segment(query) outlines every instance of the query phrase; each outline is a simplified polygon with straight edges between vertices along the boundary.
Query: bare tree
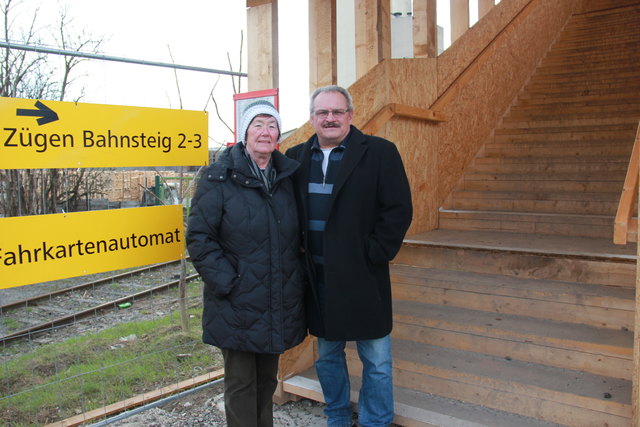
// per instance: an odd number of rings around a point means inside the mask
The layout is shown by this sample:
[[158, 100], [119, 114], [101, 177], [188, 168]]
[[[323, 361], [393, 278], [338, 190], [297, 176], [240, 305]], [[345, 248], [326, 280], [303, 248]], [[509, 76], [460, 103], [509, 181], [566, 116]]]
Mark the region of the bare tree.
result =
[[[218, 105], [215, 97], [214, 92], [220, 80], [220, 75], [218, 75], [207, 98], [204, 109], [206, 110], [210, 101], [213, 103], [217, 118], [226, 128], [233, 137], [234, 132], [230, 125], [223, 119], [220, 113]], [[229, 66], [229, 71], [233, 71], [242, 72], [242, 56], [244, 40], [243, 37], [243, 30], [240, 33], [240, 43], [238, 61], [238, 69], [234, 70], [230, 54], [227, 51], [227, 58]], [[237, 84], [234, 76], [230, 76], [234, 94], [237, 94], [241, 92], [241, 76], [237, 76]], [[215, 141], [210, 134], [209, 139], [222, 145], [222, 141]], [[218, 150], [223, 147], [221, 145]]]
[[[0, 213], [6, 216], [12, 216], [54, 213], [60, 210], [77, 210], [88, 198], [103, 194], [106, 182], [106, 175], [96, 170], [82, 169], [56, 169], [36, 170], [32, 169], [16, 170], [0, 170]], [[0, 96], [7, 97], [47, 100], [65, 100], [67, 90], [74, 81], [74, 70], [83, 59], [64, 55], [62, 64], [56, 64], [52, 58], [43, 54], [7, 48], [0, 50]], [[43, 37], [53, 37], [58, 47], [66, 50], [87, 51], [97, 51], [103, 39], [95, 39], [83, 31], [79, 34], [73, 35], [68, 32], [70, 21], [66, 9], [61, 10], [58, 22], [55, 27], [49, 27], [53, 34], [47, 34], [37, 28], [38, 10], [33, 13], [31, 21], [26, 26], [18, 27], [13, 18], [14, 12], [22, 4], [13, 0], [1, 0], [0, 11], [3, 21], [2, 37], [7, 42], [18, 40], [25, 44], [43, 44]], [[78, 101], [82, 95], [73, 100]]]

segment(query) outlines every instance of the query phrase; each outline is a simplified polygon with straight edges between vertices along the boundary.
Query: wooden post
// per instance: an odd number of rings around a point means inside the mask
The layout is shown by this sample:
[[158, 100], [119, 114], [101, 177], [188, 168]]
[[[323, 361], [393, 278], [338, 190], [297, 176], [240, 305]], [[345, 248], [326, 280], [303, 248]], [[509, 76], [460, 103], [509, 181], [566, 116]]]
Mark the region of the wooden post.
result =
[[384, 59], [391, 57], [390, 0], [356, 0], [355, 5], [356, 52], [356, 78], [360, 78], [376, 65]]
[[248, 91], [269, 89], [278, 87], [279, 81], [278, 42], [278, 17], [277, 0], [247, 0], [247, 14], [248, 76]]
[[309, 56], [310, 92], [313, 92], [316, 88], [337, 83], [337, 36], [336, 13], [336, 0], [309, 0]]
[[469, 29], [469, 0], [450, 0], [451, 38], [451, 42], [452, 44], [463, 34]]
[[479, 20], [488, 13], [491, 9], [495, 5], [494, 0], [478, 0], [478, 20]]
[[437, 57], [437, 25], [436, 0], [414, 0], [413, 5], [413, 49], [415, 58], [428, 57], [433, 58]]

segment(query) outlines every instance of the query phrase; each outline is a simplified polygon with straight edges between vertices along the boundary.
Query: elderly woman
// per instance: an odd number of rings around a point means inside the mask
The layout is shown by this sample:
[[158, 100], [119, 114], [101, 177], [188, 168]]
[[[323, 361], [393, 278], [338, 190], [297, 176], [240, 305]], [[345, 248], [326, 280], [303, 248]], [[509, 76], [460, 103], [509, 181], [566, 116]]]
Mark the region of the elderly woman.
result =
[[297, 214], [290, 177], [300, 164], [275, 151], [281, 132], [281, 118], [273, 105], [265, 101], [256, 101], [244, 110], [239, 128], [242, 141], [224, 151], [219, 159], [204, 171], [193, 200], [186, 239], [189, 252], [194, 265], [204, 281], [203, 341], [220, 348], [224, 357], [225, 380], [225, 408], [228, 427], [273, 426], [272, 397], [276, 387], [279, 354], [301, 342], [306, 334], [303, 303], [304, 289], [299, 251], [300, 246]]

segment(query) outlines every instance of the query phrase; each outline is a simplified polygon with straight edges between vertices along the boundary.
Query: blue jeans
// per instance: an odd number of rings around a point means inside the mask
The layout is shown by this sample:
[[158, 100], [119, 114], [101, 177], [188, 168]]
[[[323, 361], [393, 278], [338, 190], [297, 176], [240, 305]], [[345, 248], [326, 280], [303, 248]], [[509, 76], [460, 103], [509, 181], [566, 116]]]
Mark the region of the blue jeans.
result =
[[[367, 427], [378, 427], [387, 426], [393, 422], [394, 412], [392, 376], [391, 338], [387, 336], [379, 339], [356, 341], [358, 354], [363, 365], [362, 384], [359, 395], [358, 406], [358, 420], [361, 425]], [[342, 341], [328, 341], [318, 337], [318, 350], [319, 356], [315, 365], [326, 403], [325, 414], [328, 418], [327, 426], [348, 427], [352, 425], [352, 419], [353, 409], [350, 402], [350, 383], [344, 349], [346, 342]]]

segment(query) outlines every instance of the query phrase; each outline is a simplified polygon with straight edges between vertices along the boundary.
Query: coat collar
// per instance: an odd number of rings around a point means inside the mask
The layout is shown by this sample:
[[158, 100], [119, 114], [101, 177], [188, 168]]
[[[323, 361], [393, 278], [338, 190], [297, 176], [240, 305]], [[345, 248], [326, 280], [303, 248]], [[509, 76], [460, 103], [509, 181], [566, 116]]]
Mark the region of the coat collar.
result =
[[[254, 177], [246, 160], [243, 156], [242, 151], [244, 148], [240, 142], [223, 151], [218, 160], [210, 166], [214, 176], [222, 177], [226, 177], [229, 172], [232, 171], [239, 173], [247, 177]], [[276, 178], [276, 182], [293, 174], [300, 165], [296, 160], [288, 158], [278, 151], [272, 152], [272, 165], [277, 172]]]
[[[340, 167], [334, 183], [334, 188], [333, 195], [337, 194], [340, 190], [357, 165], [368, 148], [367, 137], [358, 129], [351, 124], [349, 133], [343, 142], [345, 146], [345, 153], [341, 161]], [[302, 162], [301, 169], [299, 175], [302, 182], [307, 182], [309, 173], [311, 154], [311, 150], [315, 141], [318, 139], [315, 133], [310, 139], [306, 141], [302, 148], [302, 156], [299, 157]]]
[[365, 135], [359, 130], [352, 125], [349, 135], [347, 137], [345, 153], [340, 163], [340, 167], [334, 183], [334, 194], [337, 194], [362, 158], [368, 147], [367, 141]]

